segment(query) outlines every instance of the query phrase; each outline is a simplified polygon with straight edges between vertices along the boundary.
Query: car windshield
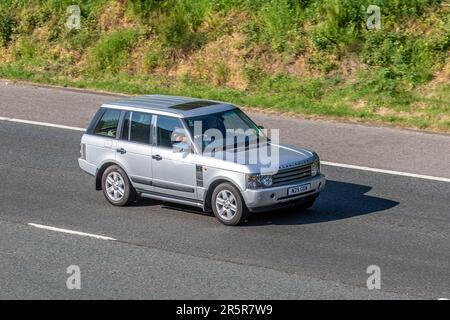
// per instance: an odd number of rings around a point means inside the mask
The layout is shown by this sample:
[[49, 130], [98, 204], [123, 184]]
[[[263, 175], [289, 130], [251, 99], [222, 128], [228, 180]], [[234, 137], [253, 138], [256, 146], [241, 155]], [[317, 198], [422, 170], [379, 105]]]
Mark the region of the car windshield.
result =
[[216, 147], [236, 148], [242, 144], [248, 145], [262, 139], [267, 139], [262, 131], [245, 113], [238, 109], [234, 109], [228, 111], [188, 118], [185, 119], [187, 125], [196, 144], [202, 146], [202, 150], [213, 142]]

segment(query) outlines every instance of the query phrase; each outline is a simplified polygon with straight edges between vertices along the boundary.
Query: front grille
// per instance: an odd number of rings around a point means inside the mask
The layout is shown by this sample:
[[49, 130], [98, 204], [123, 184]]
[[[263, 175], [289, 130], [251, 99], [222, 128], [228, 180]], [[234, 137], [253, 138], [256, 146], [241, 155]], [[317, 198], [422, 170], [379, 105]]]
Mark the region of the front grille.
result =
[[273, 186], [278, 186], [292, 183], [293, 182], [300, 181], [306, 178], [311, 177], [311, 164], [308, 165], [296, 167], [285, 169], [278, 171], [278, 173], [273, 176]]

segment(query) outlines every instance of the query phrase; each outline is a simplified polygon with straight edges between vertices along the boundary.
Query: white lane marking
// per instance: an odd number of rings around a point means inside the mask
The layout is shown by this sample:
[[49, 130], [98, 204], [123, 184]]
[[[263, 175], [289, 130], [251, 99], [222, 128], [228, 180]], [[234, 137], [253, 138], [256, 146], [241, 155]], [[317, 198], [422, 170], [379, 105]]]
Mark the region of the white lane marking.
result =
[[373, 168], [369, 167], [353, 165], [343, 164], [325, 161], [321, 161], [321, 164], [330, 166], [346, 168], [366, 171], [380, 173], [395, 175], [415, 178], [431, 180], [445, 182], [450, 182], [450, 178], [448, 178], [432, 176], [417, 174], [389, 170]]
[[50, 123], [34, 121], [19, 119], [4, 117], [0, 117], [0, 121], [4, 121], [21, 123], [28, 124], [43, 126], [50, 127], [65, 129], [69, 130], [80, 131], [84, 132], [86, 130], [83, 128], [75, 127]]
[[28, 223], [28, 225], [38, 228], [43, 229], [59, 232], [76, 235], [90, 237], [103, 240], [108, 240], [115, 241], [116, 239], [110, 237], [99, 235], [87, 233], [76, 231], [65, 229], [48, 226], [32, 223]]
[[[438, 181], [445, 182], [450, 182], [450, 178], [431, 176], [404, 172], [388, 170], [354, 165], [344, 164], [332, 162], [325, 161], [321, 161], [321, 164], [329, 166], [339, 167], [358, 170], [380, 173], [409, 177], [416, 178]], [[38, 125], [43, 126], [59, 128], [84, 132], [85, 129], [77, 127], [73, 127], [43, 122], [32, 121], [12, 118], [0, 117], [0, 121], [18, 122], [19, 123]]]

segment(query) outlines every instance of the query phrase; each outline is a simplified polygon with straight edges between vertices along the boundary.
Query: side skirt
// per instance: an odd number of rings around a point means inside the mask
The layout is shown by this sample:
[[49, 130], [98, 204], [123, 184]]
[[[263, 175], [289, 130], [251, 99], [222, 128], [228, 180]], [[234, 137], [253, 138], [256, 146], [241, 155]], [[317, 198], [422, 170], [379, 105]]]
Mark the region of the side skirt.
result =
[[181, 197], [163, 194], [155, 192], [153, 192], [142, 190], [137, 190], [140, 195], [141, 196], [147, 198], [163, 201], [172, 202], [180, 204], [192, 206], [204, 209], [204, 206], [202, 201]]

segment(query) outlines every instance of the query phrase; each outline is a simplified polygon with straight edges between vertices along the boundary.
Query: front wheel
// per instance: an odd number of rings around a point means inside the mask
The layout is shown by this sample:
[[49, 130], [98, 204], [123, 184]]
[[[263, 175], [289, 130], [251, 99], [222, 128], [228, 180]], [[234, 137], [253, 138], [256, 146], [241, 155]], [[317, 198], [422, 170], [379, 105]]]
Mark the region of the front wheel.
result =
[[116, 165], [112, 165], [105, 170], [102, 176], [102, 188], [105, 198], [112, 204], [116, 206], [124, 206], [134, 201], [136, 196], [136, 192], [123, 169]]
[[234, 226], [243, 223], [248, 217], [248, 209], [247, 209], [240, 193], [238, 189], [229, 183], [222, 183], [216, 187], [212, 195], [212, 199], [211, 203], [214, 214], [219, 221], [226, 225]]

